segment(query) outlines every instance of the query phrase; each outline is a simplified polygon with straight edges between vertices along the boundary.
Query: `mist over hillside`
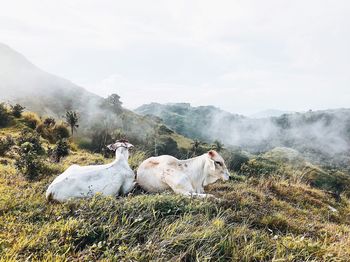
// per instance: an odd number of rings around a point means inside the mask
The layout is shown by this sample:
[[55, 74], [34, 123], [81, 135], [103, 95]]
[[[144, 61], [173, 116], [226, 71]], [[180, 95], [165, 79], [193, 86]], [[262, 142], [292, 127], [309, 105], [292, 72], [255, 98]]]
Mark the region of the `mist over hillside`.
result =
[[67, 80], [44, 71], [34, 65], [21, 54], [12, 49], [6, 45], [0, 43], [0, 101], [14, 103], [19, 103], [27, 108], [27, 110], [33, 111], [42, 116], [52, 116], [59, 119], [62, 118], [67, 110], [74, 110], [78, 112], [80, 116], [80, 127], [78, 132], [86, 133], [92, 135], [92, 129], [111, 132], [116, 129], [120, 129], [143, 140], [156, 124], [153, 120], [142, 117], [122, 107], [118, 108], [111, 104], [105, 99], [99, 96], [89, 92], [85, 89]]
[[335, 164], [349, 165], [350, 156], [350, 109], [341, 109], [329, 110], [301, 113], [285, 114], [279, 117], [274, 117], [259, 119], [254, 119], [229, 113], [211, 106], [205, 107], [193, 107], [188, 104], [163, 104], [152, 103], [140, 107], [134, 111], [144, 115], [154, 115], [161, 118], [171, 128], [182, 134], [195, 138], [207, 141], [219, 140], [228, 146], [236, 146], [255, 153], [264, 152], [276, 147], [289, 147], [294, 148], [313, 160], [321, 162], [325, 161], [329, 164]]

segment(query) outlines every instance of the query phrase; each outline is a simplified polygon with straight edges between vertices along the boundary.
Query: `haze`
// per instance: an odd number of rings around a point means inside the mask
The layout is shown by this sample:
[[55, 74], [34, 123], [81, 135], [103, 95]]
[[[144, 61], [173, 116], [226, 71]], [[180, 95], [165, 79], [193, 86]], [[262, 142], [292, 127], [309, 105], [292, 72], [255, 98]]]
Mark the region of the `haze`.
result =
[[350, 49], [350, 2], [341, 0], [335, 1], [167, 1], [53, 1], [19, 0], [5, 1], [0, 0], [0, 42], [8, 45], [24, 55], [32, 62], [44, 70], [68, 79], [101, 96], [118, 92], [127, 108], [134, 108], [148, 102], [189, 102], [195, 105], [214, 105], [233, 113], [250, 114], [270, 108], [294, 111], [349, 107], [350, 95]]

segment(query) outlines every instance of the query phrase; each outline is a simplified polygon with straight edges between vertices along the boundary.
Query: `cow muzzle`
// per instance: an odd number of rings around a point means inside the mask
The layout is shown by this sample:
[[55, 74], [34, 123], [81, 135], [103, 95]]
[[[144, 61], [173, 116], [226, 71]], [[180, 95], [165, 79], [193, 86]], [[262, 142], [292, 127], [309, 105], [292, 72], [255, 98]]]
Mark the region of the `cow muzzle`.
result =
[[223, 182], [224, 181], [228, 181], [230, 178], [229, 172], [227, 171], [226, 170], [222, 177]]

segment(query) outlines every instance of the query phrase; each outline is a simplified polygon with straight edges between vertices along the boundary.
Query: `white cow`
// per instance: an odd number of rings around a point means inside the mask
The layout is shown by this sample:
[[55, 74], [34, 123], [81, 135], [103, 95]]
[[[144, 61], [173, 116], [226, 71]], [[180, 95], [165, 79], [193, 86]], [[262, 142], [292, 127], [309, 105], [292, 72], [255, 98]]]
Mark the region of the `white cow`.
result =
[[117, 195], [121, 193], [125, 194], [132, 190], [135, 184], [135, 174], [128, 165], [129, 149], [134, 146], [125, 140], [121, 140], [108, 146], [109, 149], [115, 151], [115, 160], [111, 163], [103, 165], [84, 166], [74, 165], [70, 166], [67, 170], [60, 175], [51, 183], [46, 192], [46, 197], [50, 202], [51, 200], [61, 202], [71, 199], [76, 198], [90, 197], [98, 193], [111, 196]]
[[220, 179], [225, 181], [229, 179], [229, 173], [227, 169], [223, 158], [215, 151], [211, 150], [209, 152], [197, 157], [186, 160], [178, 160], [177, 158], [167, 155], [156, 157], [152, 157], [145, 160], [139, 167], [137, 171], [137, 182], [144, 190], [151, 192], [160, 192], [171, 189], [176, 193], [191, 196], [207, 197], [212, 195], [204, 194], [204, 186], [211, 184]]

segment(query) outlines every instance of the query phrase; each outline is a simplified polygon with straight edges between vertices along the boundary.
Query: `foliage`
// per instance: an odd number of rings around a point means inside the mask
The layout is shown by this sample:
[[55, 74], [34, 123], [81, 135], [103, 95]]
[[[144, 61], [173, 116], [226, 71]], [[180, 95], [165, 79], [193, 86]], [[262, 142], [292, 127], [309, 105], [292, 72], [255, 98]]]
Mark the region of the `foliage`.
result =
[[56, 120], [52, 117], [47, 117], [43, 122], [43, 123], [47, 128], [51, 128], [55, 126], [56, 122]]
[[120, 96], [116, 94], [111, 94], [105, 99], [103, 105], [102, 103], [102, 108], [107, 108], [111, 110], [111, 111], [115, 113], [120, 114], [123, 112], [122, 106], [122, 102], [120, 100]]
[[249, 157], [245, 154], [241, 152], [237, 151], [226, 151], [224, 155], [223, 156], [225, 159], [226, 164], [229, 170], [234, 170], [232, 171], [238, 172], [241, 170], [242, 166], [248, 163], [249, 159]]
[[53, 158], [56, 163], [60, 162], [61, 158], [65, 157], [69, 155], [69, 149], [70, 147], [68, 142], [67, 139], [59, 139], [56, 143], [55, 147], [54, 148], [50, 150], [49, 155]]
[[159, 155], [170, 155], [177, 156], [179, 152], [176, 141], [170, 137], [166, 137], [166, 138], [161, 139], [157, 145], [157, 149], [156, 147], [157, 153]]
[[56, 124], [56, 120], [53, 118], [49, 117], [45, 119], [43, 123], [39, 124], [36, 128], [36, 130], [43, 138], [47, 139], [51, 143], [55, 143], [59, 140], [69, 138], [69, 131], [65, 124], [64, 123]]
[[7, 151], [14, 145], [15, 145], [15, 142], [12, 136], [10, 135], [6, 135], [5, 137], [1, 137], [0, 140], [0, 156], [4, 156]]
[[212, 145], [212, 149], [216, 150], [217, 152], [221, 152], [224, 148], [224, 144], [218, 140], [214, 140], [213, 144]]
[[15, 104], [14, 106], [11, 106], [11, 111], [13, 116], [17, 118], [20, 118], [22, 114], [23, 110], [24, 112], [25, 107], [23, 107], [23, 106], [19, 104]]
[[66, 126], [62, 123], [60, 124], [56, 124], [53, 129], [53, 133], [56, 140], [61, 139], [69, 138], [69, 131]]
[[21, 115], [23, 115], [23, 121], [26, 125], [32, 129], [35, 129], [41, 122], [41, 121], [38, 115], [32, 112], [25, 112]]
[[79, 116], [77, 112], [75, 111], [67, 111], [65, 115], [66, 122], [69, 126], [71, 129], [71, 133], [73, 137], [74, 131], [75, 129], [76, 131], [79, 126], [78, 124], [79, 118]]
[[41, 155], [45, 153], [45, 151], [40, 140], [40, 136], [37, 132], [27, 128], [22, 130], [18, 139], [17, 140], [17, 145], [20, 146], [25, 143], [30, 143], [31, 145], [30, 149], [36, 153], [37, 154]]
[[0, 127], [5, 127], [9, 125], [12, 120], [12, 117], [9, 111], [7, 106], [3, 103], [0, 103]]
[[15, 163], [16, 167], [27, 179], [32, 180], [36, 178], [40, 175], [43, 168], [43, 159], [38, 153], [35, 148], [33, 144], [29, 142], [25, 142], [21, 144], [19, 151], [19, 157]]

